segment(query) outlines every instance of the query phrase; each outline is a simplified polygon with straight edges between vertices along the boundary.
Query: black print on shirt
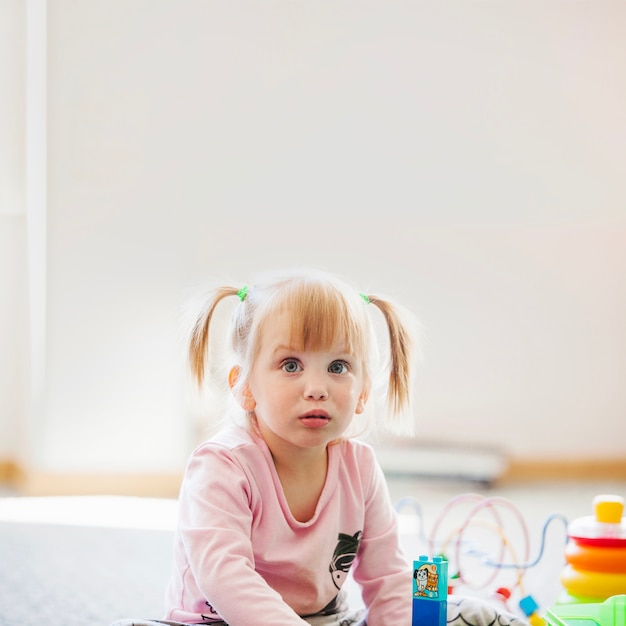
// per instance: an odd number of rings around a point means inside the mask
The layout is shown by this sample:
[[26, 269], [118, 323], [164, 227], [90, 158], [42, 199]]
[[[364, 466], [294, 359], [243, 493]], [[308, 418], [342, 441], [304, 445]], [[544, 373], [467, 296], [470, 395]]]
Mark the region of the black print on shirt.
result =
[[356, 556], [360, 542], [362, 531], [357, 531], [354, 535], [350, 535], [342, 533], [338, 533], [338, 542], [335, 548], [329, 570], [334, 584], [337, 589], [340, 589], [345, 579]]
[[210, 615], [202, 614], [201, 613], [201, 618], [205, 621], [212, 622], [210, 621], [215, 621], [215, 619], [220, 617], [219, 615], [208, 601], [204, 601], [209, 610]]

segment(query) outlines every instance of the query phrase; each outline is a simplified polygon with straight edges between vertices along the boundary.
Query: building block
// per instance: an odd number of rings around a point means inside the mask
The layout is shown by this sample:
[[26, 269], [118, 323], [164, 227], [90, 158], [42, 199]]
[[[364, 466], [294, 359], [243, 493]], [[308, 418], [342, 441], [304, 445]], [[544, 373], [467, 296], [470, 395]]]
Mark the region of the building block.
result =
[[446, 626], [447, 620], [448, 572], [448, 562], [444, 558], [436, 556], [431, 559], [426, 555], [422, 555], [413, 564], [413, 589], [412, 626]]

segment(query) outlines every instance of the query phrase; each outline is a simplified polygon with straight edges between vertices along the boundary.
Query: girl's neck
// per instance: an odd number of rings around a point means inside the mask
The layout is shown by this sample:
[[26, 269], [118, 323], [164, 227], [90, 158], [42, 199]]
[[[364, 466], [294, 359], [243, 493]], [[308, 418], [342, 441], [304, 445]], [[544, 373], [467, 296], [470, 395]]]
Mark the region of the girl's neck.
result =
[[328, 463], [328, 453], [327, 448], [308, 450], [281, 450], [279, 447], [268, 445], [277, 471], [279, 475], [287, 475], [295, 477], [301, 476], [311, 478], [311, 477], [321, 475], [325, 477]]
[[280, 440], [276, 441], [263, 437], [272, 456], [277, 475], [280, 481], [286, 501], [293, 517], [300, 522], [307, 522], [314, 516], [319, 499], [325, 486], [328, 464], [328, 451], [326, 447], [307, 449], [296, 449]]
[[328, 464], [328, 452], [325, 448], [322, 455], [310, 456], [304, 463], [302, 459], [295, 463], [293, 458], [282, 459], [273, 456], [275, 466], [283, 491], [286, 500], [292, 515], [298, 522], [308, 522], [315, 514], [318, 502], [325, 486]]

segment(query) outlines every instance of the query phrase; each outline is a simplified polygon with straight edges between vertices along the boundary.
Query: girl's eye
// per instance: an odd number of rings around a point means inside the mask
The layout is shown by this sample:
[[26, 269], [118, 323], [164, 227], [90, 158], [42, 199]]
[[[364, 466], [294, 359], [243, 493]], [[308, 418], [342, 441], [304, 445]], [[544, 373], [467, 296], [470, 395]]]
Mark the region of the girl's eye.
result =
[[290, 373], [295, 373], [301, 370], [299, 363], [298, 362], [298, 361], [291, 359], [292, 360], [287, 360], [283, 363], [282, 368], [285, 372]]
[[349, 368], [346, 362], [342, 361], [335, 361], [330, 364], [328, 371], [334, 374], [342, 374], [347, 372]]

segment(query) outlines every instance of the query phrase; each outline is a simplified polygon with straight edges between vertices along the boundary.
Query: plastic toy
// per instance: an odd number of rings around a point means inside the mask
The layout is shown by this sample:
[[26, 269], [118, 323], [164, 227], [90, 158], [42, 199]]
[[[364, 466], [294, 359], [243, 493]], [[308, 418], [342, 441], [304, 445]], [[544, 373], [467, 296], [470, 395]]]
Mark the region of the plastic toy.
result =
[[448, 564], [446, 560], [436, 555], [431, 559], [425, 555], [421, 555], [418, 560], [414, 561], [413, 572], [413, 589], [412, 626], [446, 626], [447, 614], [448, 574], [447, 570]]
[[626, 626], [626, 595], [616, 595], [600, 603], [559, 604], [547, 609], [544, 618], [548, 626]]
[[[537, 565], [543, 557], [548, 527], [554, 521], [560, 521], [563, 526], [563, 541], [565, 545], [567, 521], [562, 515], [554, 514], [548, 517], [543, 526], [539, 552], [535, 558], [530, 559], [530, 538], [528, 528], [521, 511], [509, 500], [499, 497], [487, 497], [472, 493], [466, 493], [450, 500], [435, 521], [427, 543], [429, 552], [445, 555], [449, 563], [450, 584], [460, 588], [464, 586], [476, 590], [481, 590], [502, 602], [508, 611], [514, 611], [512, 604], [517, 600], [519, 609], [533, 626], [543, 625], [538, 601], [525, 588], [525, 577], [528, 571]], [[451, 511], [460, 507], [468, 509], [460, 518], [460, 523], [452, 519]]]
[[579, 518], [571, 522], [568, 528], [569, 541], [565, 550], [565, 559], [567, 563], [560, 576], [561, 582], [567, 593], [560, 599], [561, 604], [587, 602], [595, 603], [613, 596], [626, 594], [626, 518], [622, 518], [624, 507], [624, 498], [614, 495], [597, 495], [593, 502], [595, 515]]

